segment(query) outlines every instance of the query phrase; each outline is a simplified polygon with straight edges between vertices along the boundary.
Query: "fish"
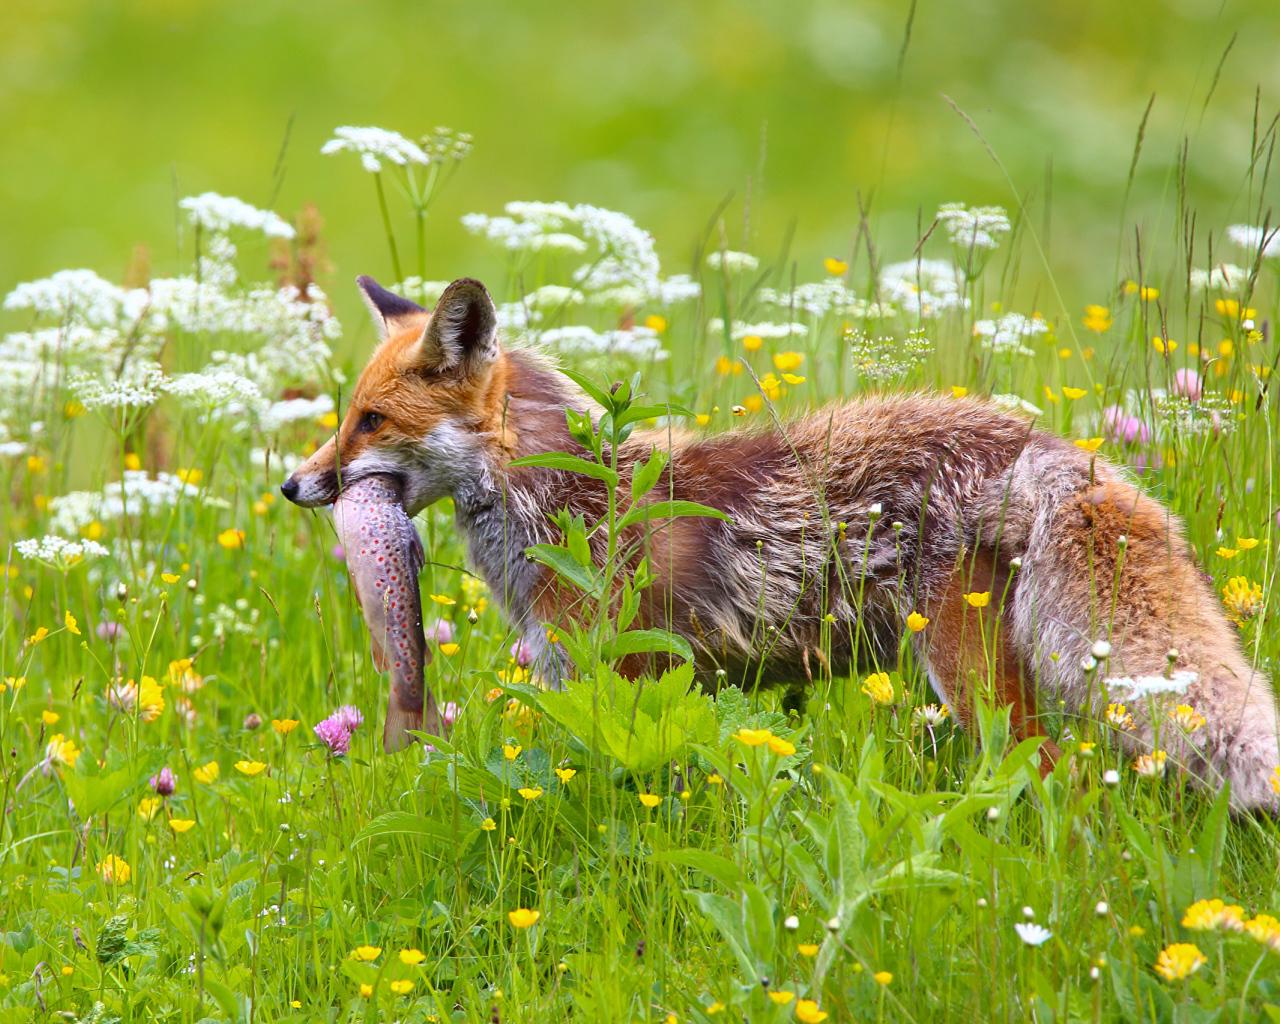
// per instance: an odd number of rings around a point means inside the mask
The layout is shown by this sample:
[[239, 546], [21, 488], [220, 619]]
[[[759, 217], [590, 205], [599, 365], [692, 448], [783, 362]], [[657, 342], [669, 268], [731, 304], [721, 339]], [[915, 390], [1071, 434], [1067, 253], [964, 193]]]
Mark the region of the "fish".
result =
[[346, 487], [333, 504], [334, 525], [345, 554], [347, 567], [370, 634], [373, 661], [379, 672], [390, 671], [389, 697], [383, 736], [384, 752], [393, 753], [415, 741], [409, 731], [424, 731], [432, 735], [444, 735], [443, 723], [433, 695], [424, 685], [424, 668], [432, 658], [425, 640], [418, 576], [426, 560], [421, 541], [402, 504], [402, 484], [398, 478], [384, 473], [364, 477]]

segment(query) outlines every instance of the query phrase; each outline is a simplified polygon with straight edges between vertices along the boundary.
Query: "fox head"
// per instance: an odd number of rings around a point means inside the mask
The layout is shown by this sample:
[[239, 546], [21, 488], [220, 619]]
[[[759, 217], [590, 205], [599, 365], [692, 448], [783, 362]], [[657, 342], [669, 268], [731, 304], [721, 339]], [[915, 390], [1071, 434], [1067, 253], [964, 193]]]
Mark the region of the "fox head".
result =
[[405, 510], [411, 517], [432, 503], [485, 474], [486, 452], [503, 433], [502, 385], [495, 378], [500, 357], [495, 306], [483, 285], [472, 279], [458, 279], [447, 288], [431, 312], [362, 276], [357, 280], [380, 336], [380, 344], [361, 374], [337, 434], [307, 460], [280, 486], [283, 495], [303, 508], [331, 504], [348, 484], [371, 474], [390, 474], [402, 480]]

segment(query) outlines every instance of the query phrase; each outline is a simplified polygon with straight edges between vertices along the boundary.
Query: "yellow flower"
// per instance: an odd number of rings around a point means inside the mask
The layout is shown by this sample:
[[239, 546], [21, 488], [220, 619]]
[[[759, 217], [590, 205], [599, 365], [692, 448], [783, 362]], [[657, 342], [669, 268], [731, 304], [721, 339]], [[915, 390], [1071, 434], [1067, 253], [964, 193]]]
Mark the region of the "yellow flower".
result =
[[518, 789], [518, 793], [527, 801], [532, 801], [537, 799], [543, 794], [543, 790], [539, 787], [525, 787]]
[[775, 755], [782, 756], [791, 756], [796, 752], [796, 748], [794, 744], [784, 739], [772, 735], [767, 741], [769, 748]]
[[661, 798], [658, 794], [642, 793], [637, 795], [640, 802], [645, 808], [654, 808], [661, 802]]
[[81, 635], [81, 631], [78, 626], [76, 618], [69, 611], [64, 612], [64, 625], [68, 631], [75, 635]]
[[1193, 943], [1173, 943], [1160, 952], [1155, 968], [1156, 972], [1171, 981], [1182, 980], [1200, 968], [1208, 960]]
[[495, 831], [497, 827], [496, 823], [492, 817], [488, 817], [481, 823], [480, 827], [485, 831]]
[[751, 747], [759, 746], [765, 743], [771, 738], [772, 734], [769, 730], [755, 730], [742, 727], [733, 737], [746, 746]]
[[818, 1009], [818, 1004], [812, 1000], [800, 1000], [796, 1005], [796, 1019], [802, 1024], [822, 1024], [822, 1021], [827, 1019], [827, 1013]]
[[815, 956], [820, 948], [818, 944], [801, 944], [797, 946], [798, 952], [803, 956], [811, 958]]
[[224, 548], [230, 550], [242, 548], [245, 537], [245, 531], [233, 528], [229, 528], [217, 535], [218, 543]]
[[333, 429], [337, 427], [339, 422], [339, 417], [335, 411], [329, 411], [321, 416], [318, 420], [319, 425], [327, 429]]
[[48, 710], [43, 710], [41, 713], [42, 720], [45, 726], [53, 726], [60, 720], [60, 716], [58, 713]]
[[805, 357], [802, 353], [791, 351], [784, 351], [786, 352], [776, 353], [773, 357], [774, 366], [781, 372], [793, 372], [797, 370], [803, 362]]
[[869, 696], [875, 704], [886, 705], [894, 704], [894, 690], [888, 674], [884, 672], [876, 672], [869, 675], [864, 681], [861, 687], [862, 692]]
[[40, 625], [32, 635], [27, 638], [28, 645], [33, 646], [41, 642], [49, 633], [49, 628]]
[[393, 980], [389, 982], [389, 986], [392, 992], [399, 995], [405, 995], [411, 992], [415, 983], [411, 980]]
[[177, 583], [181, 578], [180, 574], [162, 573], [161, 577], [164, 582], [169, 585]]
[[364, 945], [356, 948], [351, 955], [353, 959], [364, 962], [370, 962], [376, 959], [382, 953], [382, 948], [368, 945]]
[[1087, 394], [1086, 390], [1064, 385], [1062, 389], [1063, 394], [1068, 398], [1072, 400], [1077, 400], [1083, 397]]
[[434, 594], [430, 594], [430, 598], [435, 604], [446, 606], [452, 606], [456, 604], [456, 600], [453, 598], [446, 595]]
[[540, 911], [523, 908], [519, 908], [508, 913], [508, 917], [512, 926], [519, 929], [524, 929], [531, 926], [539, 920], [540, 916]]
[[197, 782], [207, 785], [211, 784], [219, 778], [220, 770], [218, 763], [215, 761], [211, 761], [206, 764], [193, 770], [193, 775]]
[[241, 760], [236, 763], [235, 768], [246, 776], [254, 776], [260, 773], [269, 766], [265, 763], [257, 761]]
[[517, 745], [513, 746], [508, 744], [503, 744], [503, 750], [504, 756], [507, 760], [512, 761], [516, 759], [522, 750], [522, 745]]
[[449, 656], [457, 653], [460, 649], [460, 645], [452, 642], [439, 644], [439, 649], [444, 655]]
[[786, 991], [771, 990], [768, 997], [776, 1004], [781, 1005], [785, 1005], [791, 1002], [795, 997], [794, 992]]
[[127, 862], [114, 854], [110, 854], [102, 861], [97, 864], [96, 869], [101, 880], [108, 886], [123, 885], [129, 882], [131, 875], [131, 869]]
[[562, 783], [566, 783], [572, 779], [577, 773], [576, 769], [568, 768], [554, 768], [555, 773]]
[[373, 987], [371, 984], [363, 983], [359, 986], [360, 993], [362, 997], [367, 998], [371, 997], [373, 993]]
[[875, 972], [873, 976], [874, 980], [883, 986], [888, 986], [892, 981], [894, 976], [891, 972], [885, 971]]
[[425, 954], [415, 948], [410, 949], [403, 949], [398, 953], [401, 962], [407, 965], [412, 966], [420, 964], [426, 959]]
[[1096, 305], [1087, 305], [1086, 310], [1086, 315], [1083, 320], [1084, 325], [1090, 330], [1099, 333], [1106, 331], [1113, 322], [1107, 307]]
[[1225, 560], [1229, 560], [1235, 557], [1239, 554], [1239, 550], [1227, 548], [1223, 546], [1219, 546], [1214, 553]]
[[795, 386], [804, 383], [806, 379], [804, 376], [800, 376], [790, 373], [783, 373], [783, 380], [790, 385]]
[[1191, 706], [1184, 704], [1179, 704], [1168, 714], [1171, 722], [1186, 733], [1195, 732], [1206, 724], [1205, 717], [1197, 713]]
[[1097, 452], [1101, 446], [1104, 440], [1101, 436], [1087, 439], [1076, 439], [1073, 443], [1078, 447], [1091, 453]]
[[912, 632], [921, 632], [928, 624], [930, 619], [914, 611], [908, 615], [906, 622], [908, 629]]
[[1258, 539], [1250, 537], [1237, 537], [1237, 545], [1240, 550], [1251, 550], [1259, 545]]
[[280, 736], [286, 736], [296, 728], [300, 724], [298, 720], [287, 719], [281, 720], [272, 720], [272, 727]]
[[991, 596], [991, 591], [985, 592], [971, 592], [963, 595], [964, 600], [973, 608], [982, 608], [988, 606]]
[[1227, 932], [1242, 933], [1245, 929], [1242, 907], [1237, 905], [1226, 905], [1222, 899], [1215, 898], [1207, 900], [1202, 899], [1189, 906], [1182, 921], [1182, 926], [1190, 930], [1199, 931], [1221, 930]]
[[191, 819], [180, 819], [174, 818], [169, 821], [170, 827], [176, 832], [180, 834], [184, 833], [191, 829], [197, 823]]
[[762, 346], [763, 342], [763, 338], [757, 335], [745, 335], [742, 340], [743, 346], [746, 351], [751, 352], [758, 351]]
[[953, 385], [950, 389], [953, 397], [958, 398], [962, 398], [966, 397], [968, 392], [967, 387], [958, 385]]
[[665, 332], [668, 326], [667, 320], [663, 317], [659, 315], [649, 315], [645, 321], [645, 326], [656, 333], [661, 334]]
[[844, 274], [848, 268], [848, 262], [832, 258], [828, 258], [824, 260], [824, 266], [828, 273], [834, 276], [838, 276]]
[[178, 468], [175, 473], [181, 482], [188, 484], [195, 485], [199, 484], [203, 477], [203, 470], [192, 468]]

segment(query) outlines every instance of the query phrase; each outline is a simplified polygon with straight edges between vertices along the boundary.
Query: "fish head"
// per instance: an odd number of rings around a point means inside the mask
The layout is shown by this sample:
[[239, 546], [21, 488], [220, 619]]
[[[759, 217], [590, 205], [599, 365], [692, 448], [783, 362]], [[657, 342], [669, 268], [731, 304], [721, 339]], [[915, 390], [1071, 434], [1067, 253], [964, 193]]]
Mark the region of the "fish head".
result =
[[455, 281], [444, 292], [432, 313], [387, 291], [363, 276], [358, 280], [383, 340], [361, 375], [338, 431], [281, 485], [283, 495], [303, 508], [331, 504], [345, 487], [371, 474], [393, 476], [401, 482], [404, 508], [410, 517], [483, 472], [496, 407], [501, 408], [501, 396], [495, 397], [493, 368], [500, 354], [495, 305], [482, 284], [469, 278]]

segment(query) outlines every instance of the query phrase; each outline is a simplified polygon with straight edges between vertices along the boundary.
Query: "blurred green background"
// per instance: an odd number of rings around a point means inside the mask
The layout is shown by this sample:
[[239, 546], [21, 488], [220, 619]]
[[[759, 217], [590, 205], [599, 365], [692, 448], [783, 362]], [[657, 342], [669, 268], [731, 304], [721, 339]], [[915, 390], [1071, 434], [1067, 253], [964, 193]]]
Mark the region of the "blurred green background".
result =
[[[431, 213], [428, 275], [499, 277], [499, 261], [457, 223], [468, 210], [495, 213], [511, 198], [586, 202], [626, 211], [656, 236], [666, 273], [680, 272], [720, 201], [733, 192], [725, 217], [730, 247], [743, 246], [745, 200], [750, 195], [753, 250], [772, 255], [794, 217], [799, 280], [821, 277], [821, 257], [847, 254], [863, 202], [886, 259], [905, 259], [940, 202], [1014, 204], [1011, 186], [972, 131], [939, 95], [946, 93], [975, 120], [1031, 207], [1070, 306], [1104, 296], [1112, 282], [1120, 209], [1138, 126], [1151, 94], [1155, 98], [1127, 220], [1153, 236], [1172, 231], [1176, 148], [1189, 141], [1188, 195], [1201, 231], [1248, 218], [1246, 181], [1256, 94], [1265, 123], [1280, 105], [1280, 4], [1273, 0], [922, 0], [915, 6], [896, 0], [791, 0], [589, 3], [567, 0], [444, 0], [440, 2], [244, 0], [4, 0], [0, 17], [0, 290], [64, 267], [90, 267], [118, 281], [138, 244], [147, 245], [156, 274], [178, 268], [175, 198], [209, 189], [264, 205], [290, 116], [295, 116], [277, 210], [286, 216], [313, 201], [325, 219], [333, 271], [326, 280], [345, 319], [359, 307], [349, 281], [357, 272], [392, 277], [371, 181], [349, 153], [325, 158], [318, 151], [336, 125], [379, 125], [415, 138], [437, 124], [472, 133], [476, 147]], [[1234, 35], [1209, 105], [1211, 82]], [[409, 249], [408, 214], [397, 221]]]

